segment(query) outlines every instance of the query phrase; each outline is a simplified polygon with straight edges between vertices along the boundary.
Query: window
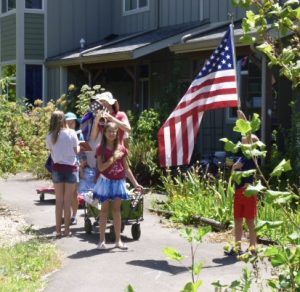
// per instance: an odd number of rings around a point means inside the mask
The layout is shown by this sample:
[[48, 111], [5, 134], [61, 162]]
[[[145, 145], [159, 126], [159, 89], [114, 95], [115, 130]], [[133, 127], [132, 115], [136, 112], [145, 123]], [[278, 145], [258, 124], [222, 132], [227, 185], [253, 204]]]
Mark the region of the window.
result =
[[43, 80], [43, 76], [42, 69], [43, 71], [42, 65], [26, 65], [26, 91], [25, 95], [29, 102], [33, 103], [37, 99], [43, 99], [42, 92], [43, 92], [42, 88]]
[[26, 0], [25, 4], [25, 8], [28, 9], [42, 9], [42, 0]]
[[16, 0], [2, 0], [1, 2], [2, 10], [1, 8], [2, 13], [5, 13], [16, 8]]
[[124, 13], [126, 14], [130, 13], [134, 13], [144, 11], [148, 9], [149, 9], [149, 5], [148, 0], [123, 0], [124, 9]]

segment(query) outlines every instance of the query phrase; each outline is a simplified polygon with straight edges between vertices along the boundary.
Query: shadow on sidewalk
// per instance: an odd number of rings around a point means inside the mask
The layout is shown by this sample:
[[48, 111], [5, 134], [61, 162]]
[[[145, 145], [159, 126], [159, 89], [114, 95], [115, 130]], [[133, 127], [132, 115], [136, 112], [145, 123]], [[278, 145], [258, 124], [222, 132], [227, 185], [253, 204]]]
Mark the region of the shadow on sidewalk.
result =
[[211, 261], [215, 263], [219, 265], [217, 266], [223, 266], [230, 265], [234, 264], [239, 261], [235, 256], [223, 256], [225, 257], [217, 258], [216, 258]]
[[135, 260], [127, 262], [127, 264], [132, 265], [144, 267], [170, 273], [170, 274], [175, 275], [185, 272], [187, 272], [187, 270], [185, 267], [170, 265], [169, 264], [166, 260]]

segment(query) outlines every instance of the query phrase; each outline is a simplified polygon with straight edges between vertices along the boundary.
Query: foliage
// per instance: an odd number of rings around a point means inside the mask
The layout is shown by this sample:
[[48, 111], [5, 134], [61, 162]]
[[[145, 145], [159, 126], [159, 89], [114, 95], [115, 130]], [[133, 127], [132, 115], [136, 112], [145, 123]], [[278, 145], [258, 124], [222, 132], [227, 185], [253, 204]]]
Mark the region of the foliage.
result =
[[[91, 88], [87, 85], [83, 85], [81, 88], [79, 95], [78, 94], [77, 99], [73, 99], [73, 111], [79, 115], [77, 116], [82, 116], [87, 113], [90, 110], [89, 105], [90, 107], [91, 98], [95, 96], [96, 95], [106, 90], [100, 86], [102, 85], [96, 85]], [[67, 95], [64, 97], [66, 98], [69, 96]], [[71, 84], [69, 87], [70, 88]]]
[[196, 263], [196, 253], [199, 246], [202, 241], [204, 236], [209, 232], [209, 228], [200, 228], [196, 231], [190, 228], [186, 228], [181, 231], [181, 235], [186, 239], [190, 245], [191, 255], [191, 267], [187, 267], [182, 263], [185, 258], [181, 253], [174, 248], [170, 247], [166, 247], [164, 250], [165, 255], [169, 258], [180, 263], [190, 272], [191, 276], [191, 282], [188, 282], [181, 291], [184, 292], [196, 292], [202, 284], [204, 282], [198, 278], [203, 266], [203, 262]]
[[0, 130], [0, 177], [10, 173], [14, 174], [21, 171], [30, 171], [39, 177], [43, 177], [47, 175], [44, 164], [48, 155], [45, 145], [45, 138], [48, 131], [50, 117], [55, 108], [55, 104], [51, 102], [46, 106], [42, 108], [42, 101], [38, 100], [36, 101], [34, 106], [27, 106], [21, 103], [12, 102], [7, 100], [6, 96], [2, 95], [0, 98], [0, 122], [2, 126]]
[[[233, 0], [233, 4], [241, 6], [248, 10], [242, 24], [244, 35], [241, 39], [248, 44], [255, 44], [258, 40], [261, 44], [256, 47], [256, 48], [265, 54], [269, 59], [269, 65], [274, 66], [278, 66], [282, 75], [291, 80], [294, 87], [297, 87], [300, 83], [300, 63], [299, 59], [300, 55], [300, 32], [299, 27], [300, 13], [299, 0], [294, 0], [284, 1], [283, 5], [276, 0]], [[258, 37], [250, 36], [250, 32], [256, 29], [257, 31]]]
[[[157, 139], [156, 135], [158, 131], [160, 125], [159, 116], [157, 112], [153, 109], [149, 109], [143, 111], [140, 116], [136, 122], [132, 127], [133, 129], [129, 149], [129, 157], [130, 165], [137, 178], [139, 182], [145, 185], [151, 184], [156, 182], [160, 175], [160, 170], [158, 162], [158, 152]], [[130, 119], [134, 122], [133, 118]]]
[[16, 66], [14, 65], [6, 65], [2, 67], [2, 79], [0, 79], [0, 87], [2, 94], [5, 94], [8, 100], [11, 101], [16, 101], [16, 92], [15, 88], [16, 72]]
[[52, 244], [34, 239], [30, 241], [18, 244], [12, 247], [0, 248], [0, 283], [1, 291], [38, 291], [45, 285], [44, 276], [61, 266], [61, 260], [54, 245]]
[[193, 223], [193, 217], [200, 216], [217, 220], [226, 225], [230, 225], [232, 218], [233, 190], [229, 187], [227, 188], [228, 183], [222, 177], [218, 178], [210, 176], [206, 176], [203, 172], [201, 168], [196, 166], [186, 173], [181, 173], [177, 176], [173, 177], [170, 172], [161, 178], [162, 180], [164, 190], [168, 193], [168, 199], [165, 205], [161, 206], [164, 210], [171, 211], [173, 215], [172, 214], [171, 221], [187, 224]]

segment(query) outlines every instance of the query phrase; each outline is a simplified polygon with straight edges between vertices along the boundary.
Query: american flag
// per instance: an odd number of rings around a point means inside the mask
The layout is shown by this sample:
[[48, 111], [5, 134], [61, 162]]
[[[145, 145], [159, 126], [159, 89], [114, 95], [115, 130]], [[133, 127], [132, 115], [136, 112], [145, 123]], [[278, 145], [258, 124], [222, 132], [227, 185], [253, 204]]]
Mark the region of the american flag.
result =
[[236, 70], [233, 37], [233, 27], [231, 24], [220, 44], [206, 61], [202, 69], [190, 86], [182, 98], [177, 106], [159, 130], [158, 136], [160, 159], [160, 165], [163, 167], [184, 165], [189, 164], [203, 115], [204, 111], [219, 108], [234, 107], [238, 107], [238, 98], [236, 76]]

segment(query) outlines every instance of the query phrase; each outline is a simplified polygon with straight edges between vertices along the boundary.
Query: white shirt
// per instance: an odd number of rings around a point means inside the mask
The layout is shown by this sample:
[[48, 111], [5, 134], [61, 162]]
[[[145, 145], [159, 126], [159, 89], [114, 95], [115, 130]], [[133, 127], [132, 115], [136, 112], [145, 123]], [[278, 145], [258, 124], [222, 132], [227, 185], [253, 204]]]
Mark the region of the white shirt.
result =
[[46, 139], [46, 146], [51, 152], [51, 156], [55, 164], [56, 163], [70, 165], [75, 165], [77, 161], [76, 154], [74, 150], [79, 144], [79, 143], [76, 132], [72, 129], [64, 128], [59, 132], [58, 138], [55, 144], [52, 143], [52, 134], [48, 134], [47, 138]]

